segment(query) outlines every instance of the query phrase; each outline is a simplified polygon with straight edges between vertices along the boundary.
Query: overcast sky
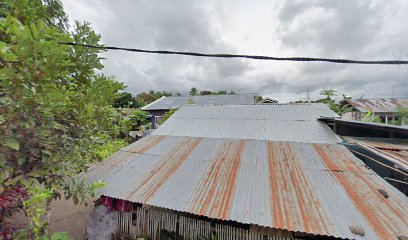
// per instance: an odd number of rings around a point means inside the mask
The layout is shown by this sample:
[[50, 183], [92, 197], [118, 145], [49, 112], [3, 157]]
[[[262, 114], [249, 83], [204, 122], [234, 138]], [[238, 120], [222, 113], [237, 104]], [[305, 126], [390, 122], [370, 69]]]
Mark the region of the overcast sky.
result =
[[[408, 0], [382, 1], [378, 0], [366, 1], [345, 0], [331, 1], [327, 0], [287, 1], [239, 1], [233, 0], [209, 1], [176, 0], [168, 1], [146, 0], [62, 0], [70, 21], [77, 20], [90, 22], [95, 30], [102, 35], [102, 43], [106, 45], [134, 48], [220, 53], [266, 55], [282, 57], [293, 56], [341, 58], [376, 60], [399, 59], [408, 60]], [[408, 66], [383, 66], [345, 65], [326, 63], [304, 63], [249, 60], [203, 58], [180, 56], [167, 56], [115, 51], [106, 53], [104, 74], [113, 75], [128, 86], [127, 91], [134, 93], [149, 90], [162, 90], [180, 92], [186, 95], [191, 87], [195, 87], [201, 90], [233, 90], [238, 93], [255, 93], [273, 98], [283, 102], [306, 98], [309, 88], [311, 98], [318, 98], [321, 89], [334, 89], [342, 93], [349, 94], [355, 98], [391, 97], [393, 85], [396, 97], [408, 97]]]

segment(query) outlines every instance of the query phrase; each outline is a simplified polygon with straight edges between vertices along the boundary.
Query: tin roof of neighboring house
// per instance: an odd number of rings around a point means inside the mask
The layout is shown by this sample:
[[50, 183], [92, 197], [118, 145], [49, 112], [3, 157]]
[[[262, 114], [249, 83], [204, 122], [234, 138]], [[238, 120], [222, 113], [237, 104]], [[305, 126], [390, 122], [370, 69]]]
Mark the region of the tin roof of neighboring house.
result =
[[[99, 165], [93, 166], [86, 175], [89, 181], [104, 180], [108, 185], [100, 190], [100, 194], [116, 198], [223, 220], [228, 220], [297, 232], [351, 239], [395, 239], [402, 235], [408, 236], [408, 198], [366, 167], [364, 163], [339, 144], [316, 144], [245, 139], [188, 137], [176, 136], [150, 135], [124, 148]], [[364, 236], [355, 235], [350, 230], [351, 226], [363, 228]], [[379, 189], [388, 193], [388, 199], [380, 193]]]
[[223, 104], [255, 104], [255, 94], [229, 94], [227, 95], [210, 95], [188, 96], [177, 96], [163, 97], [141, 108], [143, 110], [149, 111], [154, 110], [160, 110], [177, 109], [186, 104], [192, 101], [195, 104], [199, 105], [216, 104], [216, 105]]
[[357, 144], [370, 151], [384, 158], [389, 160], [395, 164], [400, 168], [408, 172], [408, 139], [399, 139], [379, 138], [357, 137], [343, 137], [348, 141]]
[[396, 112], [397, 108], [401, 107], [408, 108], [408, 99], [406, 98], [391, 98], [387, 99], [383, 98], [379, 98], [375, 99], [351, 99], [347, 100], [351, 105], [359, 111], [362, 112], [366, 113], [366, 112], [389, 113]]
[[321, 118], [334, 118], [339, 116], [322, 103], [315, 104], [285, 104], [263, 105], [208, 105], [202, 106], [190, 105], [186, 105], [182, 107], [176, 112], [152, 134], [158, 135], [187, 136], [196, 137], [223, 138], [252, 139], [282, 141], [314, 143], [337, 143], [342, 141], [326, 124], [318, 120]]

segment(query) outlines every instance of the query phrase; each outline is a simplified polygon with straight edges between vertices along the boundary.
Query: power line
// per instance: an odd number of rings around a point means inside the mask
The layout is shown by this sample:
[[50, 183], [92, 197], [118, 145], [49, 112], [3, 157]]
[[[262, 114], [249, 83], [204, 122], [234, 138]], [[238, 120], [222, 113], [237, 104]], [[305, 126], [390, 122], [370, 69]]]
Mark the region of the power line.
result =
[[98, 49], [109, 50], [118, 50], [134, 52], [155, 54], [176, 55], [180, 55], [200, 57], [227, 58], [241, 58], [261, 60], [287, 61], [304, 62], [327, 62], [331, 63], [352, 64], [358, 64], [381, 65], [404, 65], [408, 64], [408, 60], [380, 60], [376, 61], [368, 60], [358, 60], [330, 58], [323, 58], [301, 57], [276, 57], [257, 55], [228, 54], [210, 54], [193, 52], [179, 51], [155, 50], [151, 50], [132, 48], [128, 48], [105, 46], [100, 46], [74, 43], [70, 42], [59, 42], [59, 44], [92, 48]]
[[387, 165], [383, 163], [378, 160], [375, 159], [360, 152], [350, 149], [349, 149], [350, 151], [366, 158], [367, 159], [371, 160], [385, 167], [400, 173], [406, 176], [408, 176], [408, 174], [407, 173], [393, 167]]

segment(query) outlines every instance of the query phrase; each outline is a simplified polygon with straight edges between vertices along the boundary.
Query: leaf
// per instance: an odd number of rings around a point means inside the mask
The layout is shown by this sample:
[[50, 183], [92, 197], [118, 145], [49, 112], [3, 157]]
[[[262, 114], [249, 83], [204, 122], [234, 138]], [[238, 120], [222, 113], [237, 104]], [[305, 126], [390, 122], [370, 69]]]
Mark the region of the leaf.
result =
[[7, 160], [5, 155], [6, 154], [0, 153], [0, 166], [2, 166], [6, 164]]
[[66, 232], [56, 232], [58, 233], [54, 233], [50, 236], [50, 240], [69, 240], [71, 239], [68, 233]]
[[107, 183], [100, 180], [99, 180], [97, 181], [96, 181], [92, 183], [91, 184], [91, 188], [92, 190], [96, 190], [106, 186], [107, 184]]
[[5, 139], [4, 137], [3, 144], [6, 146], [11, 148], [15, 150], [19, 150], [20, 145], [18, 141], [14, 138], [10, 137], [6, 137]]
[[25, 158], [21, 157], [19, 157], [18, 160], [18, 165], [21, 166], [25, 163]]
[[0, 124], [4, 123], [5, 121], [4, 117], [1, 115], [0, 116]]
[[46, 155], [51, 156], [52, 155], [50, 151], [46, 149], [41, 150], [42, 153]]

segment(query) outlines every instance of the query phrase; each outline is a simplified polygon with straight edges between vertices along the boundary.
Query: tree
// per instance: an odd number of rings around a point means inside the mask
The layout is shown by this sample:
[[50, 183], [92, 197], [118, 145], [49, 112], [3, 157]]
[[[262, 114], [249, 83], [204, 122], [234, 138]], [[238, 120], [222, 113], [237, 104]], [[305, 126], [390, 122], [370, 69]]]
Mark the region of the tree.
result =
[[196, 96], [198, 92], [197, 88], [193, 87], [192, 89], [191, 87], [190, 93], [189, 91], [190, 96]]
[[396, 115], [397, 115], [399, 119], [392, 124], [402, 125], [406, 125], [408, 122], [408, 108], [399, 107], [397, 110]]
[[219, 91], [214, 94], [218, 95], [226, 95], [227, 93], [227, 91], [225, 90], [221, 90], [223, 91]]
[[336, 94], [337, 91], [330, 89], [325, 89], [321, 91], [320, 94], [321, 95], [326, 96], [326, 99], [332, 101], [332, 97], [337, 95]]
[[[125, 87], [110, 77], [95, 73], [95, 69], [102, 69], [99, 56], [100, 49], [83, 50], [79, 48], [58, 44], [58, 42], [67, 42], [77, 40], [83, 43], [98, 44], [100, 37], [86, 24], [76, 23], [75, 30], [70, 34], [54, 26], [53, 21], [58, 21], [49, 12], [50, 8], [46, 3], [52, 1], [35, 1], [18, 0], [5, 2], [12, 11], [3, 13], [5, 17], [0, 19], [0, 173], [0, 200], [9, 193], [20, 189], [23, 193], [9, 209], [22, 209], [30, 219], [30, 227], [25, 238], [30, 239], [42, 237], [45, 233], [47, 219], [42, 216], [47, 213], [51, 198], [64, 196], [73, 199], [76, 204], [93, 193], [94, 189], [104, 184], [98, 182], [89, 184], [74, 177], [79, 173], [87, 170], [89, 164], [102, 159], [97, 150], [111, 139], [114, 139], [118, 132], [118, 127], [114, 124], [117, 114], [112, 106], [120, 91]], [[0, 226], [3, 219], [3, 214], [0, 218]], [[45, 8], [45, 15], [32, 13], [43, 13]]]
[[214, 93], [213, 92], [208, 90], [203, 90], [205, 91], [200, 91], [200, 95], [213, 95]]
[[122, 92], [124, 93], [120, 93], [119, 97], [116, 99], [113, 106], [116, 108], [131, 108], [136, 107], [136, 102], [135, 98], [133, 98], [132, 94], [127, 92]]

